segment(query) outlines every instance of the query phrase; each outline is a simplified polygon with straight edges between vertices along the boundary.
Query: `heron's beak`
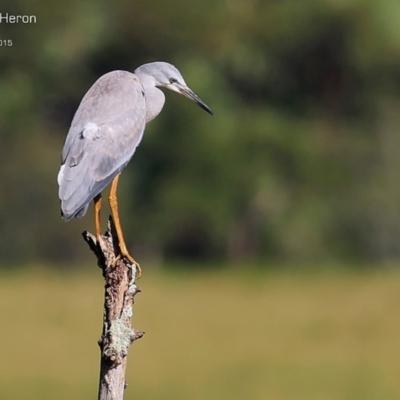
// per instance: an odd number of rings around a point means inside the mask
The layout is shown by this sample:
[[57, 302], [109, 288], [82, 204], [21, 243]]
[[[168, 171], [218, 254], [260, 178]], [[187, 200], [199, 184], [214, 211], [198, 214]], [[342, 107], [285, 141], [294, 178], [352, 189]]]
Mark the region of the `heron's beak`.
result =
[[214, 115], [213, 111], [208, 107], [206, 103], [205, 103], [189, 88], [187, 86], [176, 84], [179, 93], [183, 95], [189, 99], [197, 103], [201, 108], [207, 112], [212, 115]]

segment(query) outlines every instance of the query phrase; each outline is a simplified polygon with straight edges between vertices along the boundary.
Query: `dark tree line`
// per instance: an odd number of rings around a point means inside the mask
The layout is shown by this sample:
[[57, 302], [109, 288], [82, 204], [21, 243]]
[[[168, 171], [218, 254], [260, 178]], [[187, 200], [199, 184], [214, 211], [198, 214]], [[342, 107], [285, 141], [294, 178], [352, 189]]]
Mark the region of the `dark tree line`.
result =
[[66, 262], [82, 258], [87, 249], [80, 242], [79, 231], [93, 226], [91, 217], [65, 225], [59, 218], [56, 178], [61, 148], [71, 120], [83, 94], [101, 74], [114, 69], [132, 70], [144, 61], [163, 60], [172, 62], [181, 70], [187, 82], [215, 110], [215, 118], [210, 118], [191, 104], [168, 92], [164, 112], [148, 128], [143, 141], [121, 181], [121, 201], [124, 226], [135, 250], [156, 259], [187, 259], [208, 261], [274, 259], [296, 262], [343, 259], [372, 260], [397, 258], [400, 253], [399, 133], [399, 81], [400, 15], [397, 4], [377, 1], [341, 2], [306, 0], [301, 2], [223, 1], [164, 2], [155, 0], [144, 2], [70, 2], [58, 5], [46, 0], [30, 1], [5, 2], [1, 12], [38, 16], [36, 24], [0, 25], [1, 38], [13, 40], [13, 46], [0, 48], [0, 237], [0, 253], [4, 264], [24, 262], [28, 260]]

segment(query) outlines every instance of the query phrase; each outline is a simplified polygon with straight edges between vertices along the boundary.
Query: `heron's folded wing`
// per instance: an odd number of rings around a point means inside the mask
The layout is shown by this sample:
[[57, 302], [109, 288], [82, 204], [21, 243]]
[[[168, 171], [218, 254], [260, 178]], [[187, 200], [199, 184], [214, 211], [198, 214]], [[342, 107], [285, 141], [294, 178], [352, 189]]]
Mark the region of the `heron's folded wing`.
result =
[[62, 209], [66, 219], [74, 216], [90, 201], [106, 187], [111, 181], [127, 164], [141, 140], [145, 128], [146, 108], [145, 100], [142, 93], [142, 88], [135, 76], [127, 72], [123, 75], [115, 76], [115, 73], [123, 73], [123, 71], [117, 71], [101, 77], [85, 96], [75, 116], [65, 143], [62, 156], [62, 164], [58, 178], [59, 184], [59, 196], [62, 202]]

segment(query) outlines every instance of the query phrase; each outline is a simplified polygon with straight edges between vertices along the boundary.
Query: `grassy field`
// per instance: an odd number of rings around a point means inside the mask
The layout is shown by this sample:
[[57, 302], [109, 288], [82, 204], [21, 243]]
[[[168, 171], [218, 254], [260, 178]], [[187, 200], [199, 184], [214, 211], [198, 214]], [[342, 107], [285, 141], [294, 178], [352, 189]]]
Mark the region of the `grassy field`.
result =
[[[296, 272], [289, 270], [268, 273], [212, 272], [173, 275], [145, 271], [139, 283], [143, 291], [137, 298], [133, 326], [146, 332], [146, 336], [131, 347], [128, 366], [126, 399], [180, 399], [313, 400], [366, 399], [387, 400], [400, 399], [400, 273], [391, 268], [372, 272]], [[43, 270], [28, 270], [15, 273], [0, 273], [0, 355], [0, 398], [6, 400], [95, 399], [97, 394], [99, 351], [96, 343], [101, 329], [103, 285], [100, 271], [60, 273]]]

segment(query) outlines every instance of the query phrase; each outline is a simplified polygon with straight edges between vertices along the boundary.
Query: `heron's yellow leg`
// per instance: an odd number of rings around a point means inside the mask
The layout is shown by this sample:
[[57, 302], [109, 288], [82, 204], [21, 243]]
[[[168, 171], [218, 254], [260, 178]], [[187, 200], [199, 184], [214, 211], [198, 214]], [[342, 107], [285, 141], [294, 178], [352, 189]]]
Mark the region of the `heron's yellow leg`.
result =
[[102, 200], [101, 193], [94, 198], [95, 223], [95, 231], [97, 239], [100, 237], [101, 233], [101, 228], [100, 215]]
[[141, 277], [141, 269], [139, 264], [133, 258], [128, 252], [125, 241], [123, 235], [120, 221], [119, 217], [117, 197], [116, 193], [120, 175], [118, 174], [113, 180], [111, 186], [110, 193], [108, 198], [111, 211], [118, 240], [119, 244], [120, 253], [117, 260], [121, 257], [123, 257], [133, 264], [135, 264], [137, 269], [137, 278]]

